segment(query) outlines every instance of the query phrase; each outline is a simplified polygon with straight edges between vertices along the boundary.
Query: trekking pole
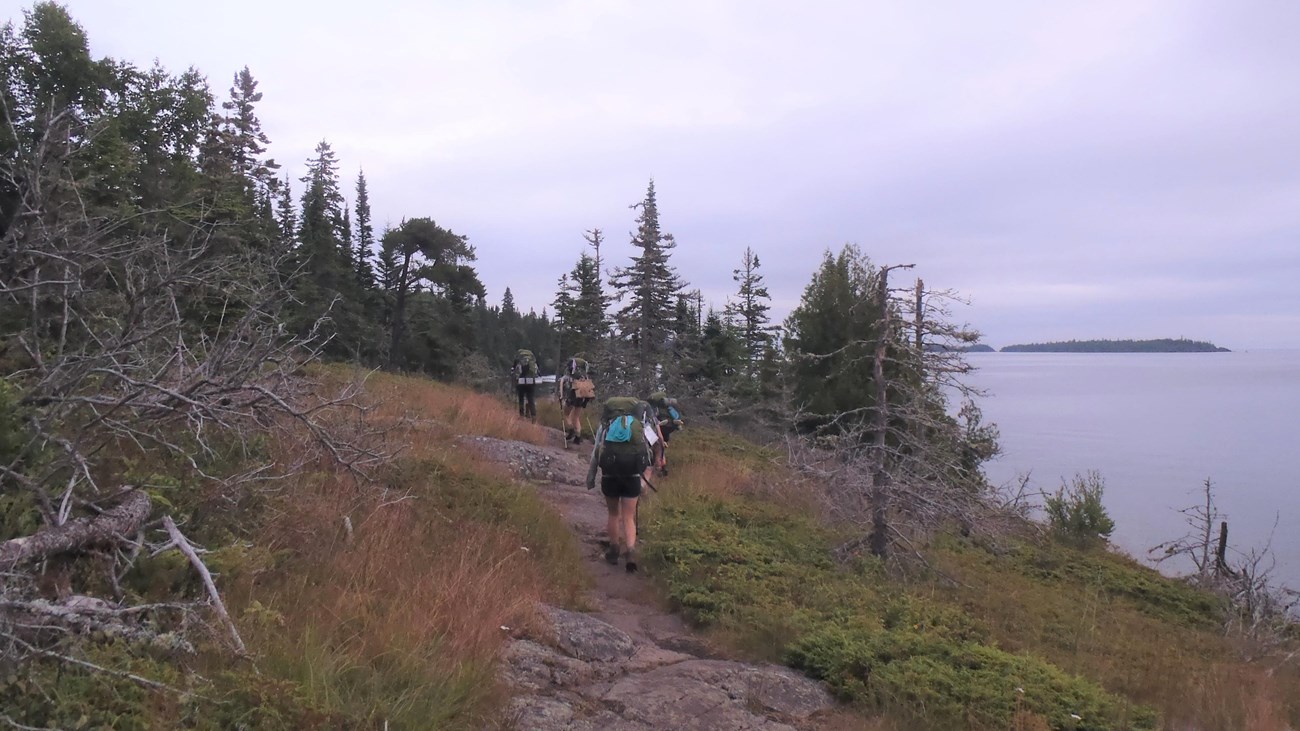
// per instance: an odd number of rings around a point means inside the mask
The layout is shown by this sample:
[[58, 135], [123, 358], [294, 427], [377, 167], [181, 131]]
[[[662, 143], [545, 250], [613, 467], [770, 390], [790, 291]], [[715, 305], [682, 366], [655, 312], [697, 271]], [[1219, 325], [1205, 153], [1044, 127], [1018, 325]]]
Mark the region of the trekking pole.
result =
[[640, 476], [642, 481], [654, 492], [657, 493], [657, 489], [642, 473]]
[[567, 421], [565, 410], [565, 405], [563, 393], [563, 386], [562, 381], [557, 381], [557, 400], [559, 404], [559, 410], [561, 418], [561, 429], [563, 441], [563, 446], [565, 450], [569, 450], [569, 439]]

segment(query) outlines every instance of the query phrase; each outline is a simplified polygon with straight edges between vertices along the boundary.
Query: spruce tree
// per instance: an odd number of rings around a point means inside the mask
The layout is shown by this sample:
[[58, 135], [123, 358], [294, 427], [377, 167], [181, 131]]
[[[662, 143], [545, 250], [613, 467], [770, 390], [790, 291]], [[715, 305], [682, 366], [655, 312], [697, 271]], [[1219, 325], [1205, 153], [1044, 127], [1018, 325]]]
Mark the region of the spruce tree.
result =
[[374, 255], [374, 234], [371, 218], [372, 217], [366, 180], [363, 171], [358, 174], [356, 186], [356, 201], [355, 205], [356, 221], [356, 251], [354, 255], [355, 269], [357, 281], [360, 286], [367, 289], [374, 288], [376, 273], [371, 260]]
[[288, 252], [294, 248], [296, 239], [297, 224], [295, 211], [293, 206], [291, 184], [287, 173], [281, 186], [277, 186], [276, 218], [281, 251]]
[[876, 288], [876, 268], [856, 246], [847, 245], [836, 255], [825, 251], [822, 263], [805, 290], [802, 299], [786, 320], [785, 350], [789, 353], [793, 407], [802, 414], [801, 428], [820, 428], [843, 412], [856, 414], [852, 419], [839, 419], [843, 423], [862, 424], [875, 397], [871, 377], [872, 354], [878, 333], [878, 318], [870, 304]]
[[509, 287], [504, 290], [501, 308], [501, 313], [503, 318], [508, 321], [514, 320], [519, 318], [519, 314], [516, 308], [513, 295]]
[[322, 141], [316, 148], [315, 156], [308, 161], [308, 173], [301, 179], [306, 187], [302, 195], [299, 216], [297, 259], [303, 273], [298, 286], [298, 298], [303, 306], [295, 324], [300, 332], [311, 327], [319, 317], [328, 315], [332, 325], [329, 332], [334, 336], [326, 351], [329, 355], [368, 359], [376, 357], [382, 337], [375, 325], [373, 312], [368, 311], [361, 288], [357, 284], [351, 261], [351, 252], [346, 240], [344, 200], [339, 187], [338, 162], [328, 142]]
[[668, 348], [674, 322], [676, 296], [684, 285], [668, 260], [675, 243], [671, 234], [664, 233], [661, 228], [654, 184], [651, 179], [644, 200], [632, 207], [640, 209], [637, 230], [633, 233], [631, 243], [641, 252], [633, 256], [630, 266], [618, 269], [614, 274], [612, 282], [620, 302], [627, 302], [616, 315], [620, 337], [631, 346], [636, 383], [641, 389], [648, 390], [654, 385]]
[[607, 311], [609, 302], [594, 258], [584, 252], [570, 273], [563, 276], [560, 281], [560, 288], [554, 303], [560, 330], [564, 339], [563, 347], [569, 355], [582, 353], [587, 360], [596, 360], [609, 333], [610, 326]]
[[741, 267], [733, 271], [733, 279], [739, 286], [735, 300], [727, 305], [727, 319], [736, 328], [745, 352], [745, 374], [751, 378], [756, 374], [758, 363], [762, 360], [771, 336], [769, 324], [770, 296], [759, 271], [760, 263], [757, 255], [748, 246], [742, 257]]
[[233, 86], [229, 89], [230, 99], [221, 105], [226, 112], [223, 119], [223, 131], [230, 144], [230, 159], [235, 170], [246, 182], [250, 191], [259, 197], [268, 194], [276, 185], [275, 171], [280, 167], [273, 159], [261, 159], [271, 141], [263, 131], [254, 106], [262, 100], [263, 94], [257, 90], [257, 83], [246, 65], [234, 78]]

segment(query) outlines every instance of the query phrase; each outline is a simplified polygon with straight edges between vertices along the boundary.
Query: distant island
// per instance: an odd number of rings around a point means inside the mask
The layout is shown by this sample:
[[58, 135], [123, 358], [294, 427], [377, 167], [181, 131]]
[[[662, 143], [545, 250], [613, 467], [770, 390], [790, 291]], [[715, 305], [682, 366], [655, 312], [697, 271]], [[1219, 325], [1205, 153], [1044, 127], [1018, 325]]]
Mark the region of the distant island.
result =
[[983, 344], [977, 344], [957, 347], [939, 344], [927, 343], [925, 346], [925, 352], [996, 352], [996, 350], [990, 346]]
[[1228, 349], [1216, 346], [1211, 343], [1186, 339], [1166, 339], [1147, 340], [1073, 340], [1061, 342], [1036, 343], [1011, 345], [1001, 348], [999, 352], [1070, 353], [1175, 353], [1232, 352]]

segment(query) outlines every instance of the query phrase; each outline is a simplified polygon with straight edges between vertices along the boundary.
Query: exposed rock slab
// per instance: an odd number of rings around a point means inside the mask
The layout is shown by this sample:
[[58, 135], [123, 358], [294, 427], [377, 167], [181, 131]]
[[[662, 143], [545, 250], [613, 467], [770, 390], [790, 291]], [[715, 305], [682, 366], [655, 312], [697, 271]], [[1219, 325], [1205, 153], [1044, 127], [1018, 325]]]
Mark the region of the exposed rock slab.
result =
[[644, 637], [637, 638], [589, 614], [547, 607], [542, 610], [550, 625], [539, 641], [525, 639], [512, 641], [503, 656], [503, 678], [520, 692], [511, 703], [510, 718], [518, 729], [629, 729], [730, 729], [760, 731], [792, 731], [814, 715], [833, 706], [832, 698], [819, 684], [783, 667], [704, 659], [664, 648]]

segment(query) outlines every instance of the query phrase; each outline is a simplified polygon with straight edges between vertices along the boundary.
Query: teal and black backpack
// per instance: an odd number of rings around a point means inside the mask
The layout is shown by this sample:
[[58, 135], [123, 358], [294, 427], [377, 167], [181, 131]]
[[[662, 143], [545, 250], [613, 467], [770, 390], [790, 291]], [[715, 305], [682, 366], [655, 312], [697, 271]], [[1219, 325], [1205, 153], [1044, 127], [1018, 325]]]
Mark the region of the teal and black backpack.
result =
[[628, 397], [614, 397], [605, 401], [602, 412], [602, 424], [604, 428], [604, 440], [600, 446], [599, 467], [604, 475], [629, 476], [638, 475], [650, 466], [644, 432], [645, 426], [637, 415], [640, 403], [637, 399]]

